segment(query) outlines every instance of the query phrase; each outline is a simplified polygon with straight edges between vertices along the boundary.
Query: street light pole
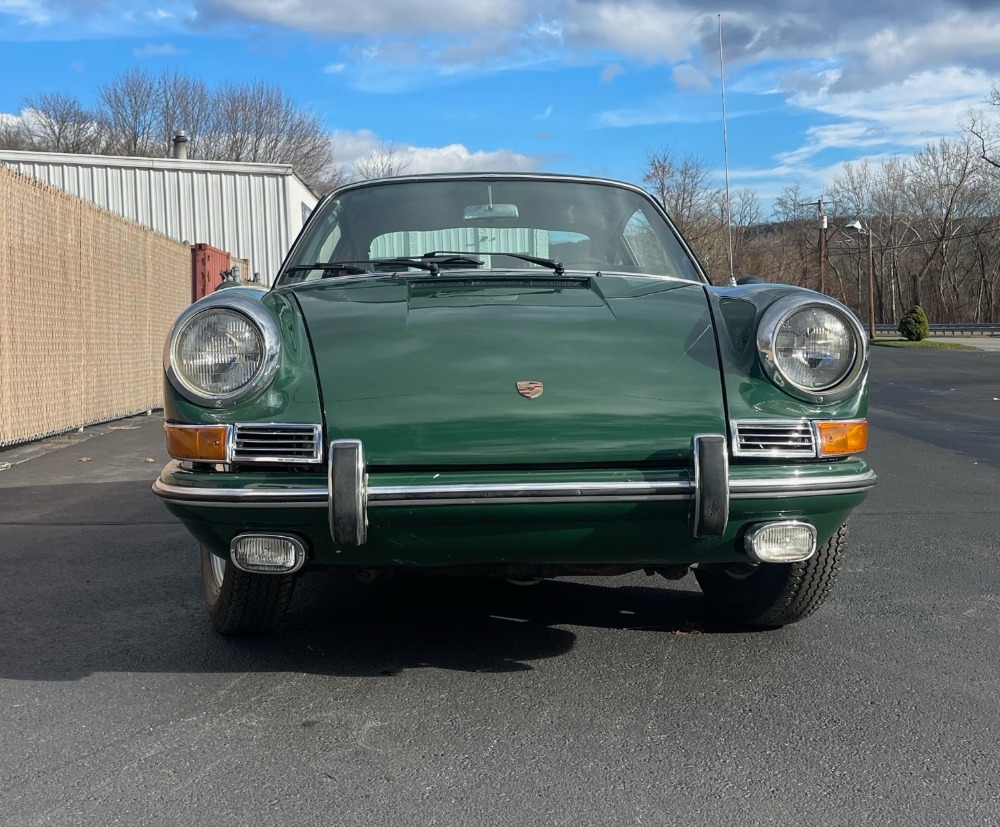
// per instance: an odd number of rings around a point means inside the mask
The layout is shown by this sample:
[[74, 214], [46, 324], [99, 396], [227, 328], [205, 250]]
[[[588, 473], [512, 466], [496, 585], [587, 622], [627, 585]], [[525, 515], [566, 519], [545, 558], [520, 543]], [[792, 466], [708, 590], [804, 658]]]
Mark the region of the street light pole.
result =
[[874, 268], [873, 241], [873, 234], [870, 228], [865, 227], [860, 221], [856, 220], [844, 226], [846, 228], [853, 229], [860, 233], [866, 235], [867, 239], [869, 266], [869, 282], [868, 286], [869, 302], [869, 320], [868, 318], [869, 335], [871, 339], [875, 338], [876, 331], [875, 320], [875, 291]]
[[870, 228], [867, 232], [869, 266], [869, 333], [870, 339], [874, 339], [876, 335], [875, 292], [874, 275], [874, 263], [872, 235]]

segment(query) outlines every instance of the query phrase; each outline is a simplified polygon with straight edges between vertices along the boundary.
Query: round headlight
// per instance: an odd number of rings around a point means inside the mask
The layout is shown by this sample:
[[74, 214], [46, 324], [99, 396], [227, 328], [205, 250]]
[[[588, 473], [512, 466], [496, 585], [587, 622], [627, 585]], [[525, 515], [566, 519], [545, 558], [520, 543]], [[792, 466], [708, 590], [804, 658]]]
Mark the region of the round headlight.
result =
[[180, 377], [192, 388], [206, 395], [222, 396], [232, 393], [250, 383], [262, 367], [264, 346], [261, 332], [248, 318], [237, 312], [224, 309], [210, 309], [193, 316], [178, 333], [174, 349], [174, 367]]
[[799, 296], [789, 296], [777, 302], [765, 312], [758, 330], [758, 346], [765, 369], [774, 383], [791, 394], [811, 401], [830, 402], [841, 399], [854, 392], [863, 378], [867, 363], [867, 339], [858, 321], [847, 309], [831, 300], [804, 300]]
[[258, 302], [225, 291], [195, 304], [182, 314], [175, 325], [165, 350], [165, 368], [172, 383], [183, 396], [196, 403], [216, 407], [241, 401], [263, 390], [276, 371], [279, 341], [275, 323]]

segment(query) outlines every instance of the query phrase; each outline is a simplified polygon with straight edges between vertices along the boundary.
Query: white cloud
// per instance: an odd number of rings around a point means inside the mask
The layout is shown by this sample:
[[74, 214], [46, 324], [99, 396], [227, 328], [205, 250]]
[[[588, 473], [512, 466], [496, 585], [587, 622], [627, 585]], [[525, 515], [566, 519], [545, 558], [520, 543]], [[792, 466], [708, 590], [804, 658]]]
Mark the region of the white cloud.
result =
[[701, 12], [679, 8], [679, 3], [669, 4], [650, 2], [646, 0], [627, 0], [595, 2], [588, 0], [569, 0], [564, 5], [566, 17], [564, 31], [568, 41], [580, 49], [599, 47], [650, 60], [680, 60], [690, 57], [698, 22], [704, 16]]
[[169, 56], [174, 56], [188, 54], [189, 50], [176, 47], [174, 44], [168, 42], [160, 44], [149, 43], [132, 50], [134, 56], [138, 59]]
[[555, 19], [544, 19], [540, 16], [530, 30], [535, 34], [545, 36], [557, 41], [562, 42], [563, 38], [563, 26], [561, 22]]
[[[399, 160], [405, 163], [405, 173], [412, 174], [443, 172], [517, 171], [532, 171], [541, 167], [542, 159], [505, 149], [471, 151], [463, 144], [454, 144], [438, 147], [421, 147], [403, 144], [389, 146]], [[357, 132], [335, 132], [332, 139], [337, 162], [347, 169], [351, 168], [355, 162], [372, 152], [386, 147], [385, 143], [370, 130], [362, 130]]]
[[17, 19], [21, 22], [37, 25], [45, 25], [52, 21], [52, 15], [46, 3], [39, 0], [0, 0], [0, 14], [9, 15]]
[[704, 92], [711, 92], [714, 87], [708, 75], [690, 64], [682, 63], [674, 67], [673, 72], [674, 82], [678, 89], [683, 91]]
[[532, 171], [539, 167], [541, 159], [508, 150], [471, 151], [461, 144], [453, 144], [437, 148], [415, 147], [405, 147], [404, 155], [410, 160], [406, 171], [414, 173], [424, 173], [450, 171], [462, 172], [497, 171]]
[[845, 91], [868, 89], [890, 83], [898, 83], [930, 67], [966, 66], [995, 71], [1000, 69], [1000, 16], [994, 8], [992, 17], [982, 14], [955, 13], [918, 24], [885, 26], [859, 44], [856, 57], [845, 62], [844, 72], [836, 88]]
[[495, 0], [475, 3], [468, 0], [380, 0], [366, 3], [353, 0], [158, 0], [154, 4], [133, 0], [0, 0], [0, 12], [17, 21], [67, 37], [91, 37], [97, 34], [123, 33], [152, 38], [187, 25], [210, 32], [225, 25], [275, 26], [341, 42], [342, 47], [377, 49], [380, 42], [393, 46], [380, 51], [378, 60], [388, 66], [433, 65], [439, 75], [502, 71], [547, 63], [601, 62], [603, 82], [612, 82], [629, 61], [677, 64], [677, 82], [692, 91], [705, 90], [718, 65], [719, 12], [722, 18], [727, 65], [736, 73], [762, 64], [784, 63], [789, 73], [786, 88], [802, 88], [804, 64], [835, 63], [840, 73], [839, 91], [852, 91], [902, 81], [919, 71], [953, 65], [995, 74], [1000, 71], [1000, 4], [986, 0], [937, 0], [933, 3], [915, 3], [910, 0], [840, 0], [834, 4], [805, 5], [787, 0], [727, 0], [709, 12], [701, 0]]
[[835, 123], [813, 127], [807, 133], [807, 142], [800, 148], [778, 158], [795, 164], [831, 148], [870, 150], [889, 147], [903, 147], [915, 149], [940, 136], [954, 133], [961, 118], [971, 109], [981, 104], [991, 79], [980, 71], [969, 71], [951, 67], [940, 70], [919, 72], [903, 81], [889, 84], [871, 91], [856, 91], [836, 94], [830, 90], [838, 87], [837, 81], [818, 93], [803, 93], [790, 99], [797, 105], [836, 118]]
[[614, 82], [616, 78], [624, 74], [626, 70], [620, 63], [611, 63], [604, 67], [600, 74], [600, 81], [605, 84], [610, 84]]
[[317, 33], [336, 34], [360, 34], [378, 37], [394, 33], [460, 32], [473, 30], [521, 28], [531, 14], [530, 5], [524, 0], [492, 0], [488, 2], [468, 2], [452, 0], [379, 0], [375, 2], [358, 2], [354, 0], [224, 0], [199, 0], [195, 3], [202, 17], [209, 21], [230, 17], [290, 27]]
[[[603, 127], [623, 128], [669, 124], [702, 122], [712, 118], [702, 118], [669, 104], [652, 103], [645, 107], [625, 108], [605, 111], [598, 114], [595, 119], [597, 125]], [[717, 120], [722, 115], [716, 115]]]

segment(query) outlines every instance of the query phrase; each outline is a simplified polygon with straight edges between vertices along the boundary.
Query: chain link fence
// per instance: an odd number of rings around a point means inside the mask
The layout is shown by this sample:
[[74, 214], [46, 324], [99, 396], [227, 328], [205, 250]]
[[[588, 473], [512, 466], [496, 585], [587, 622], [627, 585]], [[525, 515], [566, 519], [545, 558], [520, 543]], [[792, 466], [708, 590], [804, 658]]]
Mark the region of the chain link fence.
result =
[[0, 165], [0, 448], [162, 406], [161, 351], [170, 325], [191, 299], [191, 248]]

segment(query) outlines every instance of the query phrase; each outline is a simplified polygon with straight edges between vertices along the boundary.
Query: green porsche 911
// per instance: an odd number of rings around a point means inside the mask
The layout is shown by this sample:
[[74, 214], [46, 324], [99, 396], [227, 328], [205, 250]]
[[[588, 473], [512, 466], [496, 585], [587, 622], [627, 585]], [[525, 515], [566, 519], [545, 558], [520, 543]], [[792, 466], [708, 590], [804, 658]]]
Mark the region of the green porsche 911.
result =
[[261, 632], [281, 622], [297, 578], [310, 570], [334, 568], [370, 578], [403, 570], [506, 577], [522, 582], [558, 576], [611, 575], [640, 571], [678, 579], [692, 570], [713, 612], [742, 624], [772, 628], [807, 617], [828, 597], [846, 549], [846, 521], [877, 480], [861, 454], [867, 443], [868, 340], [853, 312], [828, 296], [780, 283], [714, 286], [659, 204], [639, 188], [608, 180], [541, 174], [441, 174], [354, 183], [327, 195], [312, 214], [268, 291], [232, 287], [195, 302], [177, 319], [164, 349], [167, 464], [153, 488], [200, 544], [206, 605], [216, 630], [228, 633]]

